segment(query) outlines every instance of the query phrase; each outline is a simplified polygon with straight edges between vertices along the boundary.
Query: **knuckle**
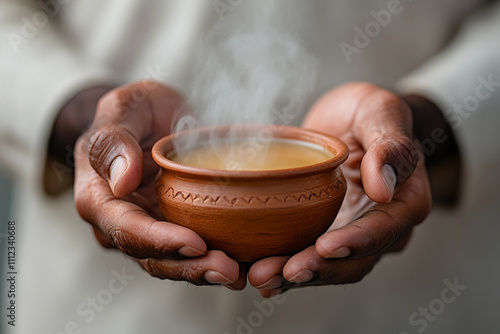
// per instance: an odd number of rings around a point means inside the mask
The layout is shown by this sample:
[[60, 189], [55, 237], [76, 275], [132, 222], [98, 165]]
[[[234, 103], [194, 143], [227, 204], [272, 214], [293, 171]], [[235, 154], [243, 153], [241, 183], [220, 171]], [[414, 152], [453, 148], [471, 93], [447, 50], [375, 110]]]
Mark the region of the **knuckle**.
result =
[[135, 251], [141, 247], [138, 243], [136, 238], [129, 233], [124, 229], [118, 226], [113, 225], [105, 227], [105, 234], [109, 236], [118, 249], [122, 252], [130, 256], [137, 258], [146, 258]]
[[391, 247], [395, 244], [400, 240], [401, 236], [408, 234], [408, 228], [405, 228], [406, 224], [402, 224], [399, 222], [395, 222], [387, 231], [384, 237], [379, 243], [378, 248], [380, 251], [374, 255], [379, 255]]
[[139, 260], [139, 262], [141, 266], [150, 276], [155, 277], [161, 279], [167, 279], [168, 277], [164, 275], [162, 271], [158, 269], [158, 266], [153, 259], [149, 259]]
[[[158, 85], [148, 81], [142, 81], [118, 88], [104, 96], [99, 102], [98, 106], [98, 110], [103, 117], [111, 117], [118, 120], [123, 120], [131, 117], [135, 117], [131, 111], [146, 109], [152, 109], [151, 92], [156, 89]], [[147, 108], [140, 108], [141, 106]]]
[[[171, 255], [176, 253], [179, 245], [171, 243], [173, 242], [169, 239], [168, 241], [160, 242], [154, 242], [152, 246], [154, 253], [161, 257]], [[162, 231], [161, 225], [165, 223], [160, 221], [155, 221], [147, 227], [147, 229], [144, 234], [146, 240], [158, 240], [158, 235], [161, 234], [161, 229]]]
[[88, 222], [89, 221], [91, 217], [90, 218], [87, 202], [87, 197], [84, 191], [75, 191], [74, 200], [75, 207], [77, 211], [81, 218]]
[[407, 245], [408, 245], [411, 238], [412, 233], [411, 231], [407, 233], [406, 234], [406, 235], [401, 236], [388, 250], [388, 252], [399, 252], [405, 249]]
[[227, 260], [227, 256], [223, 251], [219, 250], [210, 250], [212, 251], [208, 252], [208, 257], [213, 261], [223, 261]]
[[89, 221], [90, 218], [88, 214], [89, 210], [88, 209], [87, 198], [88, 198], [87, 194], [85, 190], [82, 189], [78, 191], [75, 190], [74, 197], [74, 201], [75, 207], [78, 213], [85, 221]]
[[405, 104], [399, 97], [392, 93], [376, 86], [370, 85], [364, 86], [366, 94], [364, 94], [364, 103], [374, 106], [374, 108], [369, 108], [373, 112], [377, 112], [381, 110], [397, 110], [399, 114], [402, 111], [407, 109]]
[[365, 255], [367, 250], [377, 248], [374, 246], [379, 243], [376, 239], [373, 233], [366, 231], [366, 229], [356, 221], [350, 224], [354, 228], [358, 229], [358, 233], [357, 237], [358, 243], [357, 247], [351, 247], [351, 253], [350, 258], [358, 258]]
[[111, 116], [116, 119], [125, 119], [129, 115], [131, 104], [129, 101], [130, 99], [130, 93], [124, 88], [119, 88], [110, 92], [101, 98], [98, 103], [97, 108], [97, 114], [99, 118]]
[[74, 204], [77, 211], [80, 216], [86, 221], [92, 224], [94, 219], [95, 211], [95, 207], [100, 205], [101, 200], [102, 196], [100, 196], [98, 191], [96, 191], [96, 179], [91, 177], [82, 179], [81, 177], [78, 177], [75, 182], [74, 197]]
[[[84, 134], [80, 136], [77, 140], [75, 144], [74, 153], [75, 151], [75, 156], [85, 155], [86, 153], [86, 147], [88, 139], [88, 133], [84, 133]], [[75, 163], [77, 163], [77, 159], [75, 159]]]
[[399, 98], [395, 95], [387, 91], [383, 90], [377, 90], [375, 95], [374, 93], [374, 102], [381, 106], [383, 106], [386, 108], [390, 108], [395, 107], [399, 109], [398, 107], [400, 107], [401, 103]]
[[[108, 189], [106, 181], [103, 179], [92, 170], [80, 169], [78, 167], [78, 159], [76, 159], [77, 164], [74, 187], [73, 198], [74, 205], [79, 215], [86, 221], [95, 226], [98, 223], [96, 218], [98, 215], [99, 209], [102, 208], [105, 203], [114, 197], [106, 191]], [[85, 154], [87, 153], [82, 153], [83, 149], [81, 149], [83, 141], [82, 141], [77, 145], [81, 147], [77, 149], [77, 154]]]
[[413, 173], [418, 164], [419, 158], [419, 151], [417, 147], [409, 138], [400, 136], [398, 137], [386, 138], [384, 148], [388, 160], [395, 169], [398, 178], [398, 182], [401, 183], [410, 177]]
[[186, 271], [185, 276], [185, 281], [186, 281], [196, 286], [210, 285], [209, 284], [204, 278], [202, 274], [191, 271]]
[[208, 285], [203, 276], [203, 271], [195, 264], [189, 264], [185, 261], [167, 260], [161, 260], [149, 258], [138, 261], [146, 272], [153, 277], [161, 279], [167, 279], [175, 281], [185, 281], [197, 286]]
[[102, 176], [108, 176], [107, 171], [112, 162], [115, 157], [114, 153], [119, 142], [121, 136], [120, 132], [116, 131], [112, 128], [108, 127], [104, 127], [96, 131], [90, 138], [87, 145], [87, 150], [91, 166]]
[[375, 264], [372, 258], [370, 258], [372, 257], [365, 259], [355, 266], [354, 267], [346, 283], [357, 283], [359, 282], [371, 272]]
[[357, 247], [352, 247], [352, 253], [351, 258], [359, 258], [367, 256], [380, 255], [394, 244], [397, 243], [400, 238], [408, 233], [411, 229], [411, 225], [396, 218], [384, 211], [374, 209], [370, 214], [384, 215], [378, 228], [378, 232], [371, 230], [367, 230], [356, 222], [352, 223], [351, 225], [358, 228], [362, 232], [358, 237]]

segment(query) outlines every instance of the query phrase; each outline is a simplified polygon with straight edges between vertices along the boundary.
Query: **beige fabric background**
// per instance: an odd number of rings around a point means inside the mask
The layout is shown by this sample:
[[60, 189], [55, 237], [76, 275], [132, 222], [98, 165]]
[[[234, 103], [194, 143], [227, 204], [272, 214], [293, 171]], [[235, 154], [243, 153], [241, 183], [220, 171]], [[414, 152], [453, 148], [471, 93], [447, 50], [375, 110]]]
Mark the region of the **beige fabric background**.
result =
[[[355, 29], [375, 20], [370, 12], [385, 9], [395, 1], [224, 1], [193, 0], [149, 1], [126, 0], [92, 1], [60, 1], [57, 12], [48, 23], [32, 31], [16, 52], [8, 37], [11, 32], [22, 36], [26, 20], [33, 23], [44, 11], [36, 1], [2, 0], [0, 4], [0, 66], [2, 73], [0, 81], [0, 161], [17, 175], [14, 215], [19, 231], [19, 270], [18, 327], [5, 329], [10, 333], [50, 333], [71, 332], [74, 325], [82, 333], [380, 333], [483, 333], [500, 331], [496, 318], [500, 304], [498, 227], [499, 143], [499, 86], [467, 116], [459, 115], [461, 122], [455, 128], [464, 151], [465, 168], [461, 208], [448, 212], [436, 210], [426, 222], [417, 228], [413, 241], [405, 253], [385, 258], [364, 281], [355, 285], [304, 289], [285, 294], [267, 309], [260, 309], [263, 301], [251, 287], [239, 293], [217, 288], [198, 287], [150, 278], [131, 261], [119, 254], [101, 249], [93, 239], [88, 225], [79, 219], [72, 205], [71, 192], [57, 198], [46, 198], [41, 187], [41, 174], [48, 135], [56, 112], [65, 101], [80, 89], [99, 83], [123, 83], [159, 75], [162, 81], [184, 91], [192, 78], [196, 51], [204, 35], [213, 24], [243, 24], [246, 16], [268, 15], [290, 27], [320, 62], [318, 84], [309, 104], [334, 85], [351, 80], [371, 81], [391, 89], [423, 93], [437, 101], [443, 110], [452, 110], [454, 103], [462, 103], [475, 94], [481, 78], [491, 78], [500, 83], [500, 8], [498, 3], [475, 1], [400, 1], [401, 11], [348, 63], [339, 46], [342, 41], [354, 45]], [[442, 294], [443, 289], [455, 281], [466, 288], [449, 303], [452, 294]], [[122, 272], [134, 277], [120, 288], [115, 272]], [[87, 304], [93, 297], [105, 302], [92, 313]], [[220, 13], [220, 3], [225, 4], [227, 11]]]

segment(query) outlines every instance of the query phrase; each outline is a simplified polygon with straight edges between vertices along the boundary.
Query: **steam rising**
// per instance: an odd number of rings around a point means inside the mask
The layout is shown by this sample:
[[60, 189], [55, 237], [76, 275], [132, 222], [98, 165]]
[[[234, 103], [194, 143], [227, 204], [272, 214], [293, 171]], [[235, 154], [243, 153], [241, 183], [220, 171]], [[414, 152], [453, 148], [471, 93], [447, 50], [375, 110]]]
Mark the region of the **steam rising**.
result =
[[[202, 126], [231, 124], [268, 124], [289, 123], [304, 113], [304, 102], [313, 90], [316, 80], [317, 60], [303, 49], [297, 38], [262, 20], [253, 19], [250, 23], [231, 24], [225, 20], [216, 25], [207, 36], [203, 56], [199, 57], [202, 67], [188, 94], [188, 105], [179, 112], [173, 133]], [[176, 151], [180, 155], [194, 146], [201, 144], [195, 136], [174, 142]], [[212, 145], [217, 139], [212, 139]]]

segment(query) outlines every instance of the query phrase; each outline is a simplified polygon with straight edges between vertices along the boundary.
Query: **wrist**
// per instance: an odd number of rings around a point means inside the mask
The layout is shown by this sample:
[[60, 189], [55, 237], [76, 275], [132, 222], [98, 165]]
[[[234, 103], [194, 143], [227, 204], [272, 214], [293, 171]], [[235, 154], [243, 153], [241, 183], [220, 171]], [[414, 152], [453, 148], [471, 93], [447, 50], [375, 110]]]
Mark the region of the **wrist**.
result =
[[438, 106], [426, 98], [418, 95], [406, 95], [403, 98], [410, 108], [412, 113], [413, 121], [413, 133], [416, 141], [420, 146], [424, 154], [426, 167], [428, 172], [433, 198], [436, 203], [447, 205], [453, 205], [458, 199], [460, 179], [460, 173], [461, 165], [459, 148], [453, 130]]
[[77, 139], [90, 125], [94, 116], [98, 100], [113, 87], [107, 86], [98, 86], [83, 90], [75, 95], [62, 107], [57, 116], [54, 123], [49, 141], [48, 154], [59, 160], [64, 160], [68, 152], [68, 148], [73, 149]]
[[54, 122], [49, 140], [47, 153], [46, 164], [44, 175], [44, 188], [47, 193], [51, 195], [55, 195], [60, 193], [72, 185], [74, 176], [73, 170], [74, 168], [73, 155], [75, 144], [80, 135], [91, 125], [99, 99], [114, 87], [108, 86], [96, 86], [81, 91], [73, 96], [60, 110]]

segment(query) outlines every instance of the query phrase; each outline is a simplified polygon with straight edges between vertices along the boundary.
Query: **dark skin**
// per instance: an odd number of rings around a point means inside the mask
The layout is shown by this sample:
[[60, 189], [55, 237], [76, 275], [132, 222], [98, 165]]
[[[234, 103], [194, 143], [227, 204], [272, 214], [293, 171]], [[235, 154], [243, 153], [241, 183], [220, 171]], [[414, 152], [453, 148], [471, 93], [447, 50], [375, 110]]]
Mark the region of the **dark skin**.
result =
[[[54, 127], [49, 151], [54, 157], [65, 160], [57, 146], [75, 145], [75, 204], [82, 218], [91, 224], [98, 241], [105, 247], [114, 247], [134, 258], [152, 276], [167, 279], [187, 281], [197, 285], [222, 285], [235, 290], [243, 290], [247, 281], [260, 290], [262, 296], [268, 297], [292, 288], [307, 286], [353, 283], [362, 279], [385, 253], [403, 250], [414, 227], [425, 219], [431, 208], [431, 190], [428, 174], [433, 175], [442, 165], [459, 167], [458, 150], [451, 130], [437, 107], [421, 96], [408, 96], [403, 99], [374, 85], [363, 83], [352, 83], [340, 86], [327, 93], [313, 106], [304, 122], [304, 126], [338, 136], [348, 144], [351, 153], [343, 168], [348, 183], [348, 192], [340, 213], [332, 227], [311, 246], [295, 255], [265, 258], [251, 265], [239, 263], [221, 251], [207, 249], [205, 242], [193, 231], [162, 220], [153, 191], [152, 182], [158, 169], [150, 155], [151, 146], [158, 139], [169, 133], [172, 114], [183, 102], [182, 96], [166, 86], [150, 82], [140, 82], [113, 89], [109, 87], [96, 87], [77, 94], [61, 111]], [[421, 141], [436, 128], [442, 129], [447, 138], [425, 157], [414, 139], [415, 133]], [[439, 197], [450, 201], [457, 192], [457, 179], [435, 188]], [[66, 120], [81, 120], [77, 126], [65, 126]], [[146, 92], [145, 98], [137, 99], [136, 91]]]

